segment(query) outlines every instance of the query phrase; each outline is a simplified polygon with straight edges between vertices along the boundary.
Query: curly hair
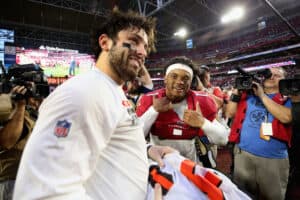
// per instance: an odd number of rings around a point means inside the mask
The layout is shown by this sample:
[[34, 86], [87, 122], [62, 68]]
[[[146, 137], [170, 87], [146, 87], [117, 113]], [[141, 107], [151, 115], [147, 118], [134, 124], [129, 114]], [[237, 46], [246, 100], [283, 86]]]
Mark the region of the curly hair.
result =
[[100, 28], [94, 27], [92, 31], [92, 35], [91, 40], [93, 50], [97, 59], [102, 50], [98, 43], [98, 39], [102, 34], [106, 34], [113, 40], [117, 39], [117, 36], [120, 31], [125, 30], [129, 28], [134, 28], [143, 29], [146, 33], [148, 37], [148, 53], [155, 50], [155, 39], [156, 33], [155, 29], [156, 23], [156, 18], [148, 17], [143, 16], [138, 13], [133, 11], [123, 12], [116, 8], [115, 8], [110, 15], [106, 20], [106, 22], [101, 25]]

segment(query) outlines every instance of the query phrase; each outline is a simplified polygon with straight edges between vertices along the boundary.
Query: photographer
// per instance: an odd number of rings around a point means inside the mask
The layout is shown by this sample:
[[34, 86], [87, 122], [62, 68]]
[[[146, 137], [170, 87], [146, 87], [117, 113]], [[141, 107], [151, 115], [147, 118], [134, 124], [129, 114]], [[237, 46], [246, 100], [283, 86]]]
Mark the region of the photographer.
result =
[[[20, 97], [24, 96], [27, 90], [24, 86], [16, 86], [12, 89], [10, 94], [1, 94], [4, 95], [18, 96], [17, 100], [12, 100], [14, 105], [14, 109], [11, 114], [9, 118], [0, 122], [0, 186], [0, 199], [12, 199], [12, 194], [18, 168], [22, 153], [25, 145], [34, 125], [34, 121], [26, 109], [26, 99]], [[33, 98], [30, 102], [34, 102]]]
[[245, 189], [255, 199], [284, 199], [287, 185], [289, 171], [288, 146], [291, 140], [291, 126], [288, 124], [292, 122], [291, 107], [291, 100], [283, 97], [279, 92], [279, 81], [285, 77], [285, 71], [281, 68], [271, 68], [271, 76], [267, 77], [263, 82], [263, 86], [253, 81], [253, 83], [251, 91], [242, 91], [234, 90], [227, 107], [226, 117], [234, 117], [229, 138], [229, 141], [237, 143], [234, 152], [234, 180], [240, 188]]
[[[300, 183], [300, 161], [298, 158], [300, 152], [300, 148], [299, 144], [300, 140], [299, 133], [300, 135], [300, 94], [295, 94], [293, 95], [289, 95], [292, 101], [292, 122], [293, 128], [292, 145], [290, 149], [289, 148], [290, 169], [289, 180], [287, 190], [286, 199], [299, 199], [300, 195], [299, 193]], [[300, 84], [299, 86], [298, 84], [298, 92], [299, 90]]]

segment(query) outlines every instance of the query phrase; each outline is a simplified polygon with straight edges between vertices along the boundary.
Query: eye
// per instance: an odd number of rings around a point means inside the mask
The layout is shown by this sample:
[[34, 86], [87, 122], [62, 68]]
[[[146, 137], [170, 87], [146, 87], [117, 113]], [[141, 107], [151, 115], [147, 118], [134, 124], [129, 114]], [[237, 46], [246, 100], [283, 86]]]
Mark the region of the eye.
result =
[[176, 79], [177, 78], [177, 74], [171, 74], [171, 78], [174, 79]]
[[184, 76], [182, 80], [185, 82], [189, 81], [191, 79], [187, 76]]
[[128, 39], [132, 44], [137, 45], [139, 41], [138, 42], [138, 38], [133, 37], [129, 37]]

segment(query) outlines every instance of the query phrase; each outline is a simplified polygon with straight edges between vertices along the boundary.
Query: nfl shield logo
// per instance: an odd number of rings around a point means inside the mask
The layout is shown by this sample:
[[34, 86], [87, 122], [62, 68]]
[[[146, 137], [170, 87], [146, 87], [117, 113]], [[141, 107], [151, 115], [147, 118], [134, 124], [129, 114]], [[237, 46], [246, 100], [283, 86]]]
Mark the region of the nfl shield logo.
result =
[[55, 127], [54, 132], [57, 137], [66, 137], [68, 134], [71, 127], [71, 122], [69, 122], [66, 120], [61, 120], [63, 121], [58, 121]]

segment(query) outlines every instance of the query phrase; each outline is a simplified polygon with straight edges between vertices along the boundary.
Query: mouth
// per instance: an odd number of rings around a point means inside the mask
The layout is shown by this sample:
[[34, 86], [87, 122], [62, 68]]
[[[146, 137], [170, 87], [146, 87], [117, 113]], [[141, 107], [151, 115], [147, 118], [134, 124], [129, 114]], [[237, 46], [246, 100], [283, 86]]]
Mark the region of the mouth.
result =
[[178, 87], [173, 87], [173, 90], [177, 92], [178, 93], [184, 93], [185, 92], [185, 88], [183, 87], [182, 87], [176, 86]]

